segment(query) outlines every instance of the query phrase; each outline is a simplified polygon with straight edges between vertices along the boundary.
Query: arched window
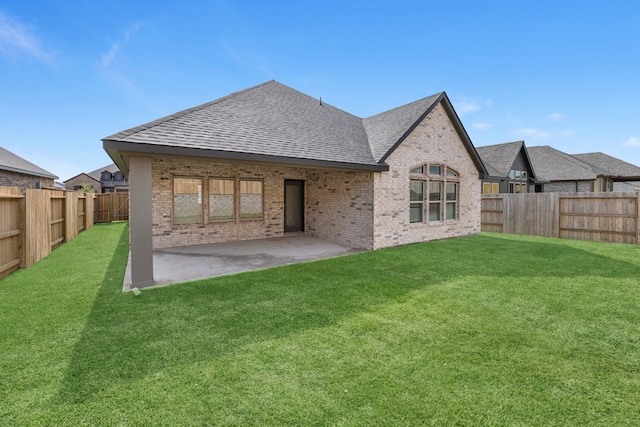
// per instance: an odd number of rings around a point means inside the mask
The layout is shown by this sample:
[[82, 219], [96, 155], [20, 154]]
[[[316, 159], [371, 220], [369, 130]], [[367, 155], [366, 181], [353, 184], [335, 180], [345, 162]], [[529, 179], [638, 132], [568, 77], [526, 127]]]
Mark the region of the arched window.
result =
[[435, 223], [445, 221], [458, 220], [459, 173], [443, 164], [429, 164], [410, 168], [410, 223], [423, 223], [426, 217], [428, 223]]

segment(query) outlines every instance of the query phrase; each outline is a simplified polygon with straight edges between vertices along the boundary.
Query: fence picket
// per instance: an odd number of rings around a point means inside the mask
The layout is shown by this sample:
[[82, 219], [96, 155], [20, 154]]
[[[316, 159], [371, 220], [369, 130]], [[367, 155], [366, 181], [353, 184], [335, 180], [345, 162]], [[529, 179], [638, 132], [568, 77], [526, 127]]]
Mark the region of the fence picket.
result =
[[50, 253], [58, 246], [75, 238], [79, 232], [92, 227], [94, 218], [93, 211], [95, 194], [48, 189], [26, 189], [23, 196], [21, 188], [0, 186], [0, 279], [21, 267], [28, 268]]
[[543, 193], [483, 195], [481, 199], [481, 226], [483, 231], [487, 231], [586, 240], [640, 244], [640, 192], [634, 193]]

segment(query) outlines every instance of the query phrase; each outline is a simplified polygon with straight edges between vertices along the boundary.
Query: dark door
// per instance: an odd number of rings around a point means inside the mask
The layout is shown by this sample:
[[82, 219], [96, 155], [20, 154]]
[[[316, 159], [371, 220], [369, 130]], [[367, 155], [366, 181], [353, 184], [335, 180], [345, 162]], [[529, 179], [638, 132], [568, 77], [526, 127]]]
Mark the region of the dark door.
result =
[[284, 214], [285, 220], [284, 232], [295, 232], [304, 231], [304, 181], [298, 180], [285, 180]]

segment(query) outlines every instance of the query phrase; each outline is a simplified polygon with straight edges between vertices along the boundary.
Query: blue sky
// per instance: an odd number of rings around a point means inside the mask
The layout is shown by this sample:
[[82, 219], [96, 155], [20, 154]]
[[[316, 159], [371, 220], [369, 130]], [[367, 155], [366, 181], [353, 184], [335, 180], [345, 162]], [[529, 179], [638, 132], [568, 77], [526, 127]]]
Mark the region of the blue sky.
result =
[[528, 146], [549, 145], [571, 154], [601, 151], [640, 166], [640, 1], [408, 1], [328, 2], [242, 1], [40, 1], [10, 0], [0, 3], [0, 145], [65, 179], [112, 163], [102, 148], [102, 137], [273, 79], [360, 117], [366, 117], [445, 90], [476, 147], [524, 139]]

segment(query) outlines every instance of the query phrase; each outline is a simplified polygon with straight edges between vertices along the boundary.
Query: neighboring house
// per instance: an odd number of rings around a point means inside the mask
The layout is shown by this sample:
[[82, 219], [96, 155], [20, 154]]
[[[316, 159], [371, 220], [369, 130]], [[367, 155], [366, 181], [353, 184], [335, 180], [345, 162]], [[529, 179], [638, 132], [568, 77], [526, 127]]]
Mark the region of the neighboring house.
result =
[[640, 169], [632, 165], [602, 153], [592, 153], [571, 155], [548, 146], [536, 146], [528, 149], [533, 166], [538, 174], [538, 178], [545, 180], [543, 192], [610, 192], [615, 190], [614, 185], [615, 181], [622, 182], [640, 180], [638, 173]]
[[613, 184], [613, 191], [616, 192], [629, 192], [640, 191], [640, 182], [636, 181], [620, 181], [622, 182], [615, 181]]
[[110, 165], [100, 168], [88, 173], [82, 173], [71, 178], [65, 182], [65, 188], [73, 190], [78, 190], [86, 185], [91, 187], [95, 193], [128, 192], [129, 187], [129, 183], [126, 177], [114, 163]]
[[640, 188], [640, 167], [600, 152], [591, 153], [574, 154], [573, 157], [599, 169], [606, 171], [610, 176], [613, 181], [613, 192], [626, 192], [633, 191]]
[[15, 154], [1, 147], [0, 148], [0, 185], [19, 187], [23, 189], [28, 188], [54, 188], [54, 182], [58, 177]]
[[100, 181], [102, 190], [101, 191], [102, 193], [123, 192], [129, 192], [129, 183], [127, 178], [119, 168], [114, 163], [89, 173], [90, 176]]
[[302, 232], [358, 248], [373, 249], [478, 233], [480, 229], [480, 180], [487, 172], [445, 93], [440, 93], [365, 119], [354, 116], [275, 81], [271, 81], [102, 139], [104, 148], [117, 165], [131, 179], [131, 270], [133, 287], [153, 285], [153, 248], [283, 236], [286, 232]]
[[480, 147], [475, 147], [485, 166], [488, 174], [482, 181], [482, 194], [513, 193], [541, 192], [541, 186], [539, 182], [536, 186], [537, 180], [526, 146], [523, 141], [512, 142]]
[[102, 193], [100, 181], [94, 178], [86, 173], [81, 173], [63, 182], [66, 189], [71, 190], [79, 190], [86, 186], [90, 187], [94, 193]]

